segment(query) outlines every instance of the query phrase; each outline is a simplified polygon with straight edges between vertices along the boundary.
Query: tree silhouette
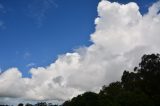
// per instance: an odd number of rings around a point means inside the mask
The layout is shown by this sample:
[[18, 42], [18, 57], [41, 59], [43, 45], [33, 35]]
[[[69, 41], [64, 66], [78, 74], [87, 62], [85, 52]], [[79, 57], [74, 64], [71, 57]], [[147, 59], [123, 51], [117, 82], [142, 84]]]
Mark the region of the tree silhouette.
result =
[[142, 61], [139, 64], [139, 66], [134, 68], [134, 71], [130, 72], [125, 70], [121, 78], [121, 82], [114, 82], [110, 84], [108, 85], [110, 86], [103, 86], [102, 89], [99, 94], [91, 93], [93, 92], [88, 92], [73, 98], [72, 100], [64, 102], [62, 105], [63, 106], [160, 106], [160, 59], [160, 55], [158, 54], [153, 54], [149, 55], [145, 55], [142, 57]]
[[19, 103], [18, 106], [23, 106], [23, 103]]
[[70, 101], [66, 101], [62, 106], [95, 106], [93, 105], [97, 106], [98, 104], [98, 95], [95, 93], [91, 92], [87, 92], [82, 95], [80, 95], [74, 98]]
[[24, 106], [34, 106], [32, 104], [28, 103]]
[[35, 106], [47, 106], [47, 103], [45, 102], [42, 102], [35, 104]]

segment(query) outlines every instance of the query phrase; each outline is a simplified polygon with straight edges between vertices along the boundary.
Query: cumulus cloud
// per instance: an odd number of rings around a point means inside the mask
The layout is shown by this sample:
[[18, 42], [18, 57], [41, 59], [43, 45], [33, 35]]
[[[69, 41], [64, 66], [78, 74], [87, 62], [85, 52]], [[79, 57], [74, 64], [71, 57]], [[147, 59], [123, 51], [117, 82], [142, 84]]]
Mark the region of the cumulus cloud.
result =
[[65, 100], [77, 95], [86, 91], [99, 91], [100, 87], [111, 82], [119, 80], [122, 74], [125, 69], [131, 70], [139, 62], [142, 55], [146, 53], [152, 53], [160, 52], [160, 16], [159, 12], [160, 8], [160, 2], [155, 3], [149, 8], [149, 12], [142, 16], [140, 12], [137, 4], [132, 2], [125, 5], [114, 2], [114, 3], [104, 0], [102, 0], [98, 6], [98, 16], [95, 20], [96, 28], [95, 32], [91, 36], [91, 41], [94, 43], [88, 47], [79, 48], [72, 53], [68, 53], [59, 56], [57, 60], [53, 63], [46, 67], [31, 68], [30, 72], [32, 76], [31, 78], [22, 78], [22, 73], [16, 68], [12, 68], [7, 70], [0, 75], [0, 97], [7, 97], [27, 99], [34, 100], [50, 100], [54, 99], [59, 100]]

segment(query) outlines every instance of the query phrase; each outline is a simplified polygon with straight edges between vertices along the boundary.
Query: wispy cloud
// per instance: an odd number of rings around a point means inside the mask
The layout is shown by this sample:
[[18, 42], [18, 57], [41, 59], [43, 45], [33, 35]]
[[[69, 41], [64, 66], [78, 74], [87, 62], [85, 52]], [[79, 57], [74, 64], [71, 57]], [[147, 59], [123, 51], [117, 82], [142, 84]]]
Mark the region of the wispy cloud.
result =
[[36, 64], [32, 62], [28, 64], [25, 66], [29, 68], [35, 66]]
[[[6, 13], [4, 6], [1, 4], [0, 5], [0, 16], [2, 16], [3, 15]], [[1, 17], [0, 18], [0, 29], [5, 29], [6, 28], [4, 22], [1, 18]]]
[[38, 27], [41, 27], [43, 25], [43, 21], [46, 17], [46, 15], [49, 9], [56, 8], [59, 6], [55, 3], [55, 0], [32, 0], [32, 2], [28, 5], [29, 13], [28, 15], [33, 19], [34, 19], [34, 20]]
[[4, 7], [1, 3], [0, 5], [0, 11], [1, 13], [5, 13]]
[[[2, 4], [0, 4], [0, 17], [3, 13], [4, 8]], [[0, 29], [3, 28], [4, 23], [3, 22], [1, 19], [1, 16], [0, 19]]]
[[0, 22], [0, 26], [1, 28], [4, 24], [1, 20]]
[[25, 52], [23, 56], [25, 60], [26, 59], [27, 59], [31, 57], [31, 53], [29, 52]]

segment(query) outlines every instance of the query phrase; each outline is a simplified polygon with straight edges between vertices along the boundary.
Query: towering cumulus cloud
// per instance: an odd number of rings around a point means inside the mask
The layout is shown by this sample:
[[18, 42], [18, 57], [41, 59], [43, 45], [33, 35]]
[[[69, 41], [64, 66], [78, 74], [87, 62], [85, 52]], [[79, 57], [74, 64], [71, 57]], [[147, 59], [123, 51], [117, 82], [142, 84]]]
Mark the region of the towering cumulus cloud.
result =
[[120, 77], [125, 69], [130, 69], [134, 67], [138, 62], [141, 56], [145, 53], [152, 53], [160, 52], [160, 13], [159, 15], [160, 7], [160, 2], [155, 3], [149, 8], [149, 12], [142, 16], [136, 3], [130, 3], [125, 5], [117, 3], [112, 3], [106, 0], [102, 0], [98, 6], [98, 16], [95, 20], [96, 28], [95, 32], [91, 35], [91, 41], [94, 43], [88, 47], [79, 48], [73, 53], [67, 53], [63, 55], [60, 55], [56, 61], [47, 67], [40, 67], [31, 69], [30, 72], [32, 76], [31, 78], [22, 78], [22, 73], [16, 68], [12, 68], [7, 70], [0, 75], [0, 96], [4, 98], [6, 97], [11, 98], [17, 98], [35, 100], [53, 100], [51, 99], [60, 100], [65, 100], [77, 95], [86, 91], [99, 91], [100, 87], [113, 81], [120, 80]]

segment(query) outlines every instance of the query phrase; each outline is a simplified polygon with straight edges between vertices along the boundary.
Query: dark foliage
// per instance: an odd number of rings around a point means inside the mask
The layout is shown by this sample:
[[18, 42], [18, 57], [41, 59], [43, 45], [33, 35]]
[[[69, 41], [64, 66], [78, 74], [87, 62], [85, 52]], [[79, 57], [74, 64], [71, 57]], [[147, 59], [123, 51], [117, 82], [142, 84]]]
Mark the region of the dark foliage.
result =
[[140, 62], [139, 66], [134, 68], [134, 72], [124, 71], [124, 72], [121, 78], [121, 82], [114, 82], [112, 83], [108, 86], [103, 86], [102, 89], [99, 94], [94, 93], [90, 92], [87, 92], [72, 99], [72, 100], [64, 102], [62, 105], [63, 106], [160, 106], [160, 55], [158, 54], [152, 54], [150, 55], [145, 55], [142, 57], [142, 61]]
[[87, 92], [82, 95], [80, 95], [74, 98], [70, 101], [66, 101], [63, 105], [64, 106], [92, 106], [100, 104], [97, 102], [99, 102], [98, 99], [98, 95], [95, 93], [91, 92]]
[[42, 102], [35, 104], [35, 106], [47, 106], [47, 103], [45, 102]]
[[23, 106], [23, 103], [19, 103], [18, 106]]

